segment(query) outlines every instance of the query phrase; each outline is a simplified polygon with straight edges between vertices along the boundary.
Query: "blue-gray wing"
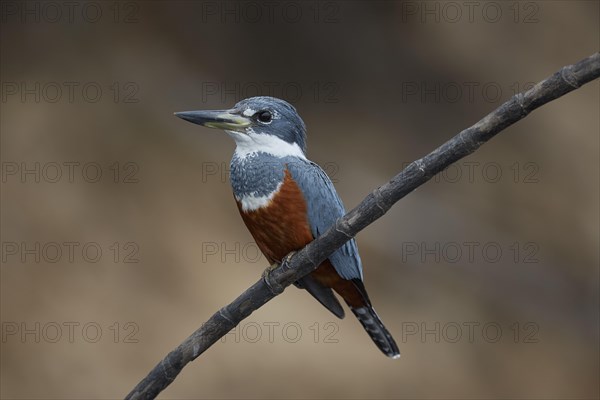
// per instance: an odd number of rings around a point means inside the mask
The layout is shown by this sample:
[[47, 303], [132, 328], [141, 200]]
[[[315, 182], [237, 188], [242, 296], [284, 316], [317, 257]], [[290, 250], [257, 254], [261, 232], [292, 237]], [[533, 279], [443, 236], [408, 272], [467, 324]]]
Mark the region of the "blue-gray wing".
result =
[[[308, 217], [311, 231], [315, 238], [324, 233], [337, 219], [345, 214], [345, 209], [331, 181], [324, 171], [316, 164], [310, 161], [291, 157], [287, 164], [287, 168], [303, 193], [307, 204]], [[355, 240], [351, 239], [329, 257], [329, 259], [337, 272], [344, 279], [350, 279], [363, 278], [361, 261]]]

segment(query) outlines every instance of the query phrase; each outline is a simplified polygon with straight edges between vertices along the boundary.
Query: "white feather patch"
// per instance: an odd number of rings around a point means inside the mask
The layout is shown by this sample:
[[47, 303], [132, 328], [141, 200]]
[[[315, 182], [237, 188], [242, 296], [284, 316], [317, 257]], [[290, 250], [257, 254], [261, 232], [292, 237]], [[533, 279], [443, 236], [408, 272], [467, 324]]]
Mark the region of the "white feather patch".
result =
[[305, 155], [297, 143], [290, 143], [272, 135], [254, 133], [251, 129], [247, 129], [247, 133], [243, 133], [232, 131], [226, 131], [236, 141], [236, 146], [235, 155], [243, 160], [248, 156], [260, 152], [268, 154], [277, 157], [295, 156], [302, 159], [306, 159]]
[[280, 190], [283, 182], [280, 182], [277, 186], [274, 191], [267, 195], [263, 196], [256, 196], [252, 194], [239, 197], [236, 196], [236, 200], [240, 202], [244, 212], [255, 211], [262, 208], [267, 207], [271, 202], [275, 196]]
[[253, 116], [256, 112], [256, 111], [250, 108], [248, 108], [244, 110], [243, 113], [244, 116], [249, 117]]

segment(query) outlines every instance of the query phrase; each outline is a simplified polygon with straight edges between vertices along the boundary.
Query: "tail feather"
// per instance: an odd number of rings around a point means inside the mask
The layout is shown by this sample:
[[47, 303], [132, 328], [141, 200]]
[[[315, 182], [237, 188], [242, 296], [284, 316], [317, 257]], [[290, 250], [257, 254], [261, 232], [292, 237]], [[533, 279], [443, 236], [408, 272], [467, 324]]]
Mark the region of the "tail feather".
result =
[[343, 319], [345, 315], [343, 308], [335, 296], [331, 288], [326, 287], [322, 285], [309, 275], [308, 275], [295, 282], [295, 285], [306, 290], [317, 300], [337, 317]]
[[369, 304], [361, 307], [356, 307], [350, 308], [360, 322], [375, 344], [385, 355], [394, 359], [399, 358], [400, 354], [398, 347], [390, 333], [385, 327], [373, 308]]
[[398, 347], [391, 335], [385, 327], [372, 307], [362, 280], [358, 278], [346, 280], [340, 276], [331, 264], [326, 264], [321, 266], [311, 274], [296, 282], [297, 286], [304, 288], [327, 308], [337, 316], [343, 318], [343, 310], [334, 295], [332, 289], [343, 298], [378, 348], [387, 356], [393, 358], [400, 358], [400, 353]]

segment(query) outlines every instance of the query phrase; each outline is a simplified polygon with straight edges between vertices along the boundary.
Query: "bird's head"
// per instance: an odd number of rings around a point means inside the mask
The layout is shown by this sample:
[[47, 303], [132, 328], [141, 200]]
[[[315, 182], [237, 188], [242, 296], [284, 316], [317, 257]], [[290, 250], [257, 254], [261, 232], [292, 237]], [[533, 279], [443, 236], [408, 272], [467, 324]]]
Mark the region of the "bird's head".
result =
[[260, 152], [264, 152], [280, 156], [292, 155], [303, 156], [306, 150], [306, 130], [305, 125], [293, 106], [283, 100], [272, 97], [261, 96], [249, 98], [239, 102], [230, 110], [187, 111], [174, 113], [179, 117], [190, 122], [208, 127], [221, 129], [228, 133], [236, 142], [237, 148], [236, 152], [246, 154]]

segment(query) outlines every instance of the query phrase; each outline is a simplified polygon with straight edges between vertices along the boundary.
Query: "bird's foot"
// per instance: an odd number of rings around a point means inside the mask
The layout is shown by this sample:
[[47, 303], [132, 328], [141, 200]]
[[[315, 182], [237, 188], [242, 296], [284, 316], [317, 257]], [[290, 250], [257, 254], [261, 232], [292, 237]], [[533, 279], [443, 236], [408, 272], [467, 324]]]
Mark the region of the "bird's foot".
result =
[[295, 253], [294, 251], [286, 255], [284, 259], [279, 263], [275, 263], [266, 268], [262, 273], [262, 277], [265, 282], [273, 294], [277, 295], [283, 292], [283, 291], [286, 288], [279, 283], [275, 281], [271, 275], [272, 272], [279, 267], [281, 267], [285, 269], [289, 268], [289, 265], [291, 258]]
[[292, 251], [284, 257], [284, 258], [280, 264], [282, 268], [287, 269], [289, 268], [289, 266], [291, 259], [296, 253], [296, 251]]
[[271, 273], [273, 271], [279, 267], [279, 265], [278, 263], [274, 263], [269, 266], [263, 271], [262, 276], [263, 278], [267, 278]]

